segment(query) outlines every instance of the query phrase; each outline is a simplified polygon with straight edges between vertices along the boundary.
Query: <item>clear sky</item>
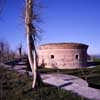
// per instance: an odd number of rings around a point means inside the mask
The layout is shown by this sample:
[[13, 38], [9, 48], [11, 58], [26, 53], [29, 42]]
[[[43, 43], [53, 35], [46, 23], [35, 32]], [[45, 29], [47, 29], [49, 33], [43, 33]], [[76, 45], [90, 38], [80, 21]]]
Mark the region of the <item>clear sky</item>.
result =
[[[39, 0], [43, 3], [42, 4], [44, 7], [41, 12], [42, 13], [41, 18], [42, 16], [43, 23], [40, 24], [40, 26], [43, 31], [42, 35], [42, 39], [41, 43], [58, 42], [75, 42], [84, 43], [88, 45], [89, 45], [88, 53], [91, 54], [100, 54], [100, 44], [99, 46], [100, 40], [100, 0]], [[0, 38], [8, 41], [14, 49], [17, 47], [20, 42], [22, 42], [25, 48], [26, 43], [26, 39], [24, 26], [22, 18], [21, 18], [24, 6], [24, 0], [6, 0], [5, 8], [0, 17]]]

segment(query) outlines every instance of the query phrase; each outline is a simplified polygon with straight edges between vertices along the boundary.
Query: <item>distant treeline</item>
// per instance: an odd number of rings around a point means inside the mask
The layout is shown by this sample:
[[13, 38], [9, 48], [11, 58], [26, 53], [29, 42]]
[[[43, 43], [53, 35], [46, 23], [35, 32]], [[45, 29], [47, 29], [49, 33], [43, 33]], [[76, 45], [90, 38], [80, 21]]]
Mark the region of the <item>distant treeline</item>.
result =
[[[5, 41], [0, 41], [0, 62], [4, 62], [11, 61], [21, 56], [21, 54], [17, 53], [17, 51], [15, 51], [11, 50], [9, 43]], [[24, 54], [25, 56], [25, 53]], [[22, 56], [23, 56], [24, 55], [22, 55]]]

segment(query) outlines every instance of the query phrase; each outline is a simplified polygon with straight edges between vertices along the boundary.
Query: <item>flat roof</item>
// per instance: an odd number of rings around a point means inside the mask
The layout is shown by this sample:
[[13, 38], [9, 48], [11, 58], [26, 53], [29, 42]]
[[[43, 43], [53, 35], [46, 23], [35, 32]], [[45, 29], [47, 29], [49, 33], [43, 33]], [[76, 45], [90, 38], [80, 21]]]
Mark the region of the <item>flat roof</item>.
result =
[[40, 45], [39, 48], [40, 50], [45, 49], [84, 49], [82, 48], [87, 49], [88, 47], [88, 45], [81, 43], [48, 43], [46, 44]]

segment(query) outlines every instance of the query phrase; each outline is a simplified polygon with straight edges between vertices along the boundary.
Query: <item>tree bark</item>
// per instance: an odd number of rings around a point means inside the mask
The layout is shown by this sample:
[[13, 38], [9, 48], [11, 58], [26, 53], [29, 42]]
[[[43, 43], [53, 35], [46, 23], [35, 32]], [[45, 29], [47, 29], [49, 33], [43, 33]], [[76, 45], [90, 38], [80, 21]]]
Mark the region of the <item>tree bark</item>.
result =
[[[26, 13], [25, 20], [26, 28], [27, 38], [27, 42], [28, 56], [29, 62], [32, 70], [33, 80], [32, 88], [35, 88], [36, 80], [36, 65], [34, 61], [35, 61], [33, 58], [33, 51], [34, 53], [32, 46], [32, 41], [33, 43], [32, 38], [32, 28], [31, 30], [30, 25], [32, 25], [32, 13], [33, 15], [32, 11], [33, 7], [32, 8], [33, 3], [32, 0], [26, 0]], [[35, 55], [34, 56], [35, 58]]]
[[26, 29], [27, 37], [27, 45], [28, 53], [28, 57], [32, 72], [33, 77], [33, 81], [32, 88], [34, 88], [39, 85], [40, 85], [42, 81], [38, 72], [37, 71], [38, 64], [37, 59], [37, 54], [35, 46], [36, 29], [34, 25], [31, 23], [36, 19], [33, 19], [33, 9], [34, 3], [33, 5], [33, 0], [26, 0], [26, 5], [25, 20]]

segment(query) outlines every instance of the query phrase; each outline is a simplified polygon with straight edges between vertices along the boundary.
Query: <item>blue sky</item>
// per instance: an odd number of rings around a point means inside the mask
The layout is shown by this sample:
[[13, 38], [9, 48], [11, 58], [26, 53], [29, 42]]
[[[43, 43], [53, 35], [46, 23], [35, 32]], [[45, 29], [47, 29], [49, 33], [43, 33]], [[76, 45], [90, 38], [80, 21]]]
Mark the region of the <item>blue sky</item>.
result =
[[[43, 21], [40, 25], [40, 26], [43, 31], [40, 36], [42, 37], [42, 41], [40, 43], [59, 42], [75, 42], [84, 43], [88, 45], [89, 45], [88, 53], [91, 54], [100, 54], [100, 44], [99, 46], [100, 40], [99, 36], [100, 30], [100, 0], [39, 0], [43, 3], [41, 4], [45, 7], [41, 10], [42, 16], [41, 14], [41, 18]], [[0, 38], [8, 41], [13, 49], [16, 49], [19, 43], [22, 42], [24, 46], [25, 49], [26, 47], [26, 42], [25, 29], [24, 24], [22, 18], [21, 18], [24, 6], [24, 0], [6, 0], [6, 2], [4, 10], [1, 15], [0, 20]]]

